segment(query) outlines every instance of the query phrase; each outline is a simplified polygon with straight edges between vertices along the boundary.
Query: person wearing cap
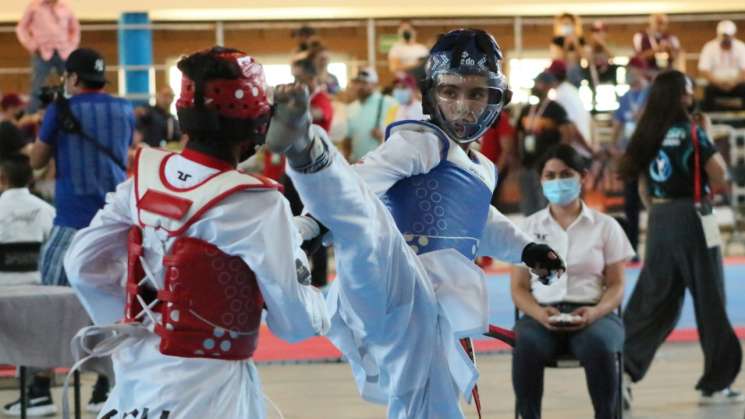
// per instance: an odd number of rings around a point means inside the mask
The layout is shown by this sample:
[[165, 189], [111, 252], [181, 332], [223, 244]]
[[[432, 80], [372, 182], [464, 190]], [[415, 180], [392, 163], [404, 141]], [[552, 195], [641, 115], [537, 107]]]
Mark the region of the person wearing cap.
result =
[[28, 52], [32, 54], [32, 65], [31, 96], [28, 108], [29, 113], [35, 113], [41, 104], [38, 96], [52, 68], [60, 75], [65, 71], [64, 62], [77, 47], [80, 41], [80, 25], [71, 8], [65, 0], [31, 0], [16, 27], [16, 33], [18, 40]]
[[669, 20], [666, 14], [660, 13], [649, 15], [649, 26], [645, 31], [641, 31], [634, 34], [632, 41], [635, 54], [646, 62], [650, 71], [656, 74], [661, 71], [673, 68], [681, 53], [681, 47], [680, 42], [677, 37], [669, 32]]
[[698, 69], [708, 83], [705, 89], [703, 106], [705, 110], [730, 110], [745, 109], [745, 43], [735, 38], [737, 27], [731, 20], [723, 20], [717, 24], [717, 38], [710, 41], [705, 44], [699, 57]]
[[[30, 164], [35, 169], [45, 168], [53, 159], [56, 169], [54, 203], [56, 214], [50, 236], [41, 249], [39, 268], [43, 285], [70, 286], [62, 261], [77, 230], [89, 225], [95, 214], [104, 205], [106, 194], [115, 190], [116, 186], [126, 179], [126, 164], [135, 126], [134, 114], [130, 103], [124, 99], [111, 96], [103, 91], [106, 84], [104, 58], [93, 49], [79, 48], [70, 53], [64, 66], [63, 82], [65, 93], [71, 97], [66, 101], [54, 101], [45, 112], [37, 140], [30, 148]], [[50, 379], [47, 373], [36, 373], [30, 386], [31, 410], [41, 415], [56, 411], [49, 389]], [[101, 373], [96, 383], [86, 410], [97, 413], [105, 402], [109, 389], [109, 379]], [[18, 415], [20, 408], [18, 401], [5, 406], [5, 414]], [[73, 120], [80, 124], [80, 132], [71, 132], [62, 126]]]
[[342, 143], [342, 149], [350, 162], [356, 162], [369, 152], [379, 146], [383, 141], [383, 136], [385, 117], [395, 102], [392, 98], [384, 95], [378, 90], [378, 73], [371, 67], [361, 67], [352, 81], [351, 87], [357, 99], [347, 107], [347, 134]]
[[429, 51], [427, 47], [416, 41], [416, 32], [410, 22], [406, 21], [402, 21], [399, 26], [397, 34], [400, 38], [390, 49], [387, 56], [388, 60], [389, 70], [396, 75], [401, 75], [410, 70], [420, 65], [421, 60], [427, 57]]
[[538, 103], [525, 105], [518, 116], [516, 128], [522, 167], [519, 173], [519, 179], [521, 195], [520, 206], [521, 212], [527, 216], [547, 206], [540, 188], [540, 181], [535, 166], [546, 151], [559, 143], [571, 143], [576, 134], [576, 128], [569, 118], [565, 109], [558, 103], [547, 96], [549, 92], [557, 82], [556, 76], [544, 70], [535, 79], [531, 94], [538, 99]]
[[404, 74], [397, 77], [394, 83], [392, 94], [397, 103], [390, 109], [385, 122], [386, 126], [392, 123], [407, 120], [419, 121], [424, 119], [422, 107], [421, 96], [415, 80], [410, 74]]
[[[626, 82], [629, 86], [629, 90], [620, 97], [618, 109], [613, 112], [612, 131], [613, 147], [612, 152], [615, 156], [624, 153], [636, 128], [637, 123], [641, 115], [649, 93], [649, 79], [646, 61], [634, 56], [626, 67]], [[638, 251], [639, 233], [639, 215], [641, 204], [638, 192], [638, 179], [629, 179], [624, 182], [624, 209], [627, 226], [627, 234], [634, 250]]]

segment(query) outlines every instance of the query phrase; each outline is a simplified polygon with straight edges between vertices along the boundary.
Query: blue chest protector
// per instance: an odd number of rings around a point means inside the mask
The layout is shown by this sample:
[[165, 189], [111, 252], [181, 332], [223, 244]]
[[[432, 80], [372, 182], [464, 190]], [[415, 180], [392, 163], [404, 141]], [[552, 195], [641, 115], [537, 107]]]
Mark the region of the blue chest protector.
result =
[[448, 147], [446, 146], [441, 163], [427, 173], [400, 180], [387, 192], [384, 199], [399, 229], [412, 249], [418, 254], [451, 248], [456, 250], [472, 261], [476, 258], [478, 246], [487, 219], [492, 193], [480, 178], [446, 159]]

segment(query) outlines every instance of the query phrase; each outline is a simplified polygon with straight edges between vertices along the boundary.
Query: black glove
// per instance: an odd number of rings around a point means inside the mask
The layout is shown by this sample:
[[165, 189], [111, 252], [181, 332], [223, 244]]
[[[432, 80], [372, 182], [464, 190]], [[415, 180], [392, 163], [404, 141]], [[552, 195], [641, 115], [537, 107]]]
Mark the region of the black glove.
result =
[[320, 228], [320, 233], [312, 239], [304, 241], [301, 246], [302, 250], [304, 250], [306, 254], [309, 258], [315, 254], [323, 245], [322, 240], [323, 236], [330, 230], [322, 224], [310, 214], [306, 214], [306, 216], [311, 218], [317, 222]]
[[547, 270], [547, 274], [538, 278], [543, 283], [548, 285], [552, 273], [556, 271], [565, 271], [566, 269], [564, 262], [552, 248], [545, 244], [535, 243], [529, 243], [523, 250], [521, 260], [529, 267], [533, 269], [542, 269]]

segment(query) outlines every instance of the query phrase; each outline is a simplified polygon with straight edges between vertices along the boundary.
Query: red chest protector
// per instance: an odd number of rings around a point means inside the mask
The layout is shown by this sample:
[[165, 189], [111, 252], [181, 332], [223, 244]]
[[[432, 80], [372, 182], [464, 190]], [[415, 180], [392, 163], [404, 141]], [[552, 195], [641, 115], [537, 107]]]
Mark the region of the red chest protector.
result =
[[[135, 161], [135, 189], [139, 225], [131, 228], [129, 235], [127, 294], [125, 322], [142, 321], [149, 311], [161, 313], [160, 321], [156, 322], [154, 330], [161, 338], [159, 349], [161, 353], [174, 356], [212, 358], [227, 360], [241, 360], [250, 358], [257, 347], [258, 333], [264, 301], [253, 272], [240, 257], [227, 255], [214, 245], [197, 238], [185, 236], [185, 231], [207, 211], [235, 192], [248, 190], [257, 191], [278, 190], [280, 186], [268, 179], [247, 175], [234, 170], [222, 171], [189, 189], [175, 189], [166, 182], [164, 174], [165, 163], [175, 154], [145, 147], [138, 154]], [[157, 289], [144, 264], [143, 230], [146, 226], [162, 231], [175, 240], [168, 254], [163, 257], [164, 289]]]

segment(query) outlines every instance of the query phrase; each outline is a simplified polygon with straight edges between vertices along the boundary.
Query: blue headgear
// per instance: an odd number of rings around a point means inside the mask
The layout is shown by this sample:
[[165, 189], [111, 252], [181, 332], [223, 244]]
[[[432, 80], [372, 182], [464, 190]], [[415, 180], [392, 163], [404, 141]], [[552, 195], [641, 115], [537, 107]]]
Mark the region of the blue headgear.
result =
[[[492, 36], [485, 31], [474, 29], [457, 29], [442, 35], [431, 49], [425, 67], [425, 77], [420, 86], [423, 96], [423, 111], [437, 125], [458, 143], [468, 143], [478, 139], [494, 123], [501, 111], [510, 101], [512, 94], [508, 87], [506, 79], [500, 68], [502, 57], [501, 49]], [[444, 116], [435, 99], [435, 88], [439, 77], [446, 74], [453, 74], [462, 76], [479, 75], [486, 77], [489, 93], [488, 104], [475, 123], [467, 124], [465, 133], [457, 134], [453, 126]]]

